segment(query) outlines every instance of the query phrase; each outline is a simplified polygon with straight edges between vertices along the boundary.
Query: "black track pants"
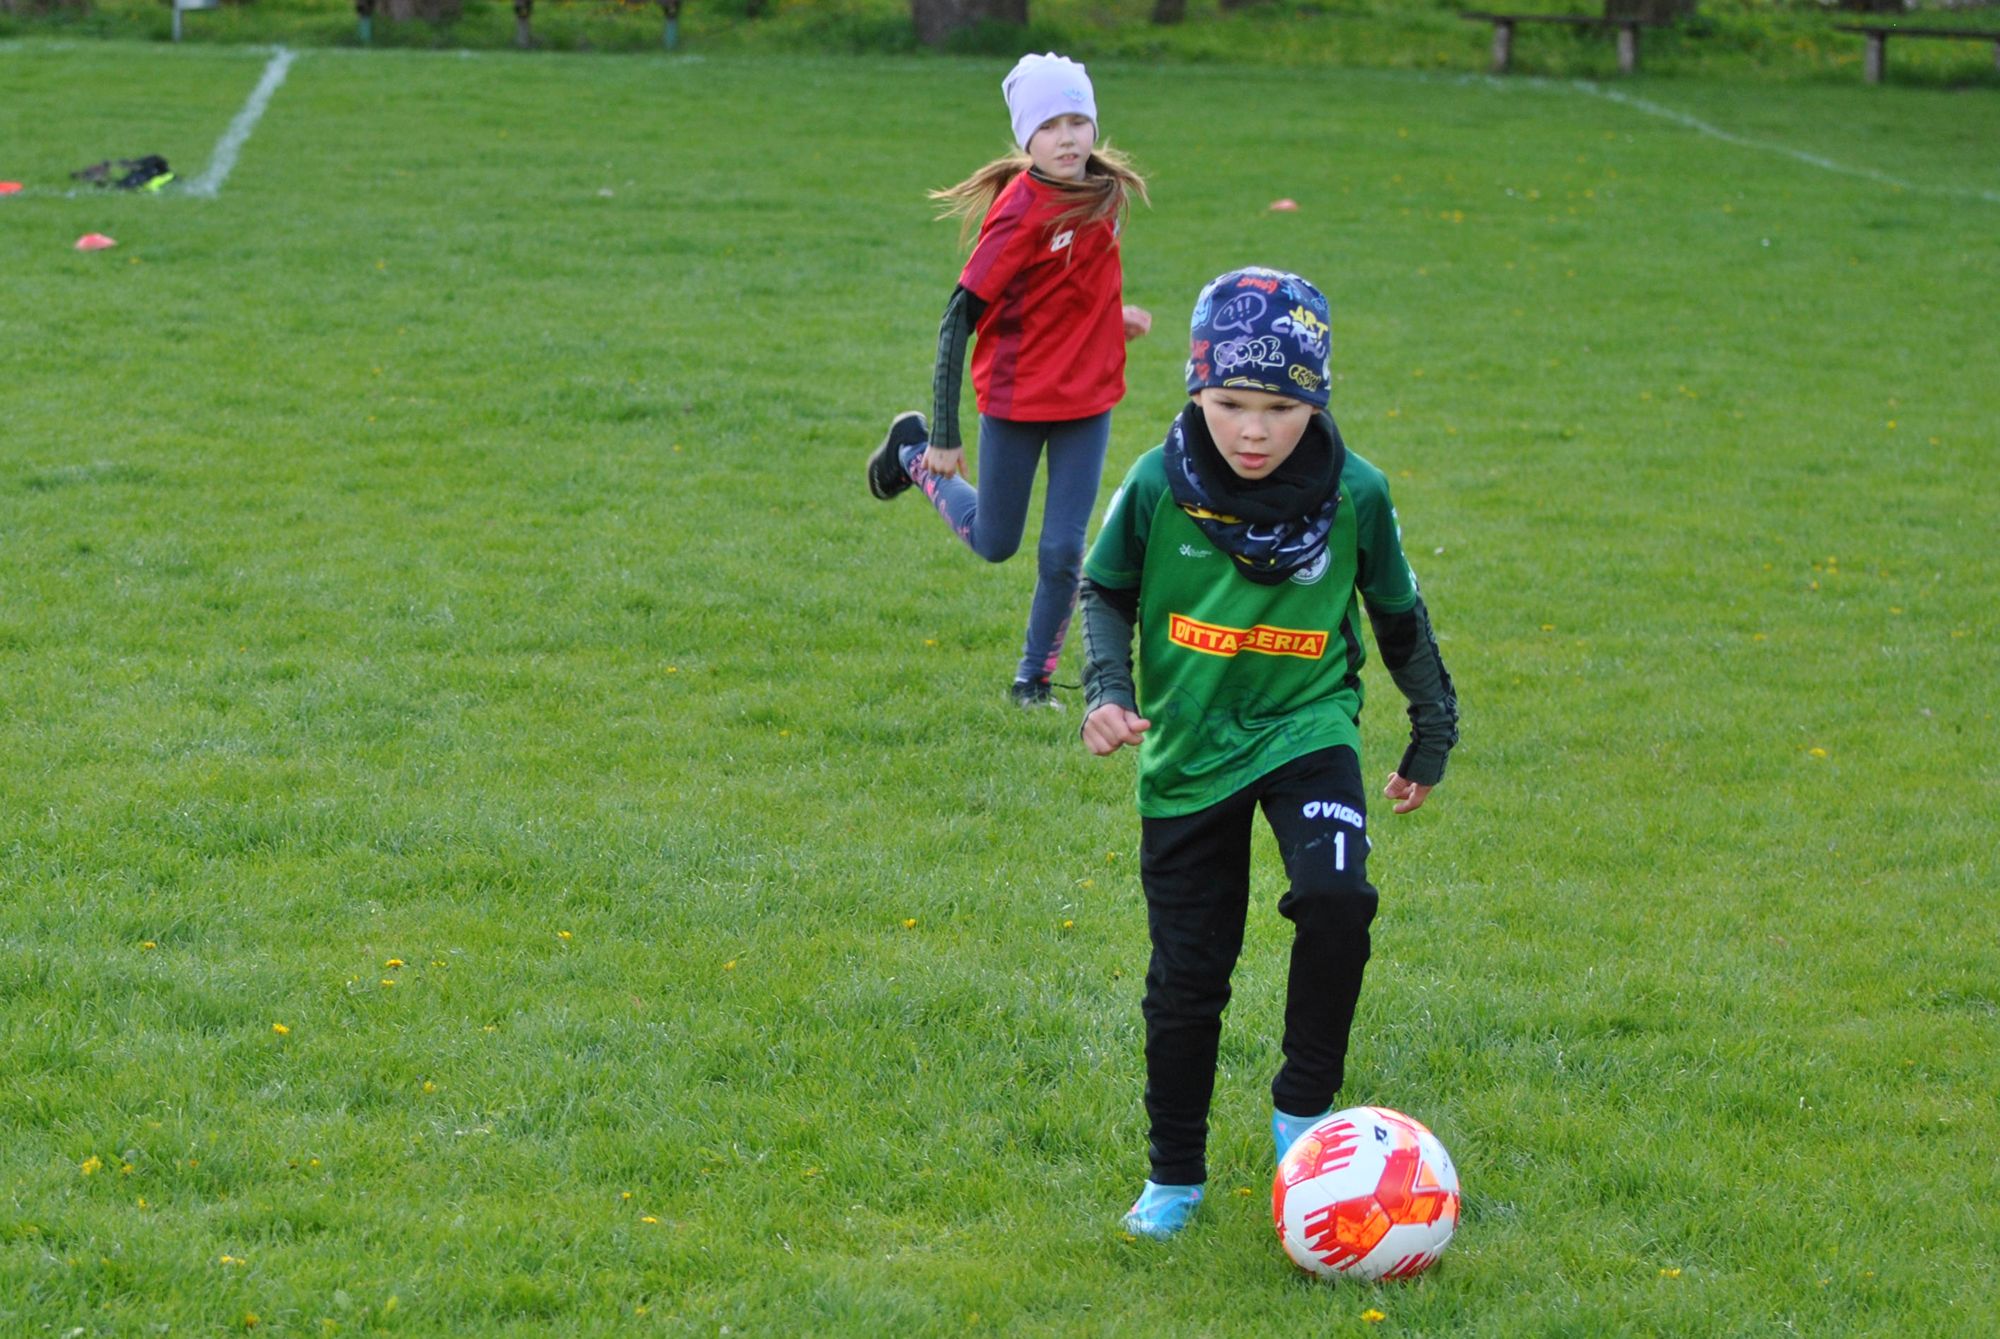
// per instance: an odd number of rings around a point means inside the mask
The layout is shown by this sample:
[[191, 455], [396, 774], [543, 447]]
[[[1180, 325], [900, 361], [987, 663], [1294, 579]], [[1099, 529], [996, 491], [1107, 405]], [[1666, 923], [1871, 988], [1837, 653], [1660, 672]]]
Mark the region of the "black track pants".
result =
[[1141, 864], [1152, 948], [1144, 998], [1151, 1177], [1158, 1184], [1204, 1183], [1207, 1118], [1213, 1092], [1221, 1016], [1230, 996], [1230, 976], [1241, 950], [1247, 908], [1253, 816], [1260, 804], [1276, 837], [1291, 885], [1277, 907], [1294, 925], [1282, 1048], [1285, 1059], [1271, 1087], [1275, 1106], [1293, 1115], [1325, 1111], [1342, 1082], [1347, 1043], [1366, 962], [1378, 893], [1366, 879], [1365, 802], [1356, 753], [1342, 746], [1317, 752], [1284, 765], [1211, 808], [1175, 818], [1143, 819]]

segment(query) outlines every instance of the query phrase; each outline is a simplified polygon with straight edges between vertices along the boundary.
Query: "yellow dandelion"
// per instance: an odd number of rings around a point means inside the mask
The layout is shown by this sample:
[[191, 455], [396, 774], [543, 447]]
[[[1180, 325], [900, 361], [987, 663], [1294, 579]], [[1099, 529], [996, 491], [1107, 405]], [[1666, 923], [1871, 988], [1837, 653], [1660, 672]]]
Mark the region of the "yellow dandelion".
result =
[[1248, 1187], [1240, 1187], [1235, 1190], [1235, 1194], [1239, 1197], [1249, 1197], [1254, 1193], [1252, 1189]]
[[907, 918], [902, 921], [902, 928], [907, 930], [916, 928], [917, 922], [915, 918]]
[[820, 1172], [820, 1168], [813, 1166], [804, 1169], [804, 1176], [808, 1178], [816, 1177]]
[[1089, 878], [1085, 878], [1078, 881], [1078, 886], [1084, 888], [1090, 888], [1094, 887], [1094, 879]]
[[242, 1320], [245, 1328], [255, 1329], [260, 1323], [260, 1318], [255, 1312], [247, 1312]]
[[227, 1266], [243, 1264], [243, 1260], [226, 1253], [219, 1256], [219, 1263]]
[[1551, 632], [1555, 630], [1555, 626], [1551, 623], [1545, 623], [1540, 625], [1540, 629], [1545, 632]]
[[309, 1159], [307, 1164], [309, 1168], [318, 1168], [322, 1165], [320, 1159], [315, 1157]]
[[85, 1176], [93, 1175], [102, 1169], [103, 1164], [101, 1159], [95, 1155], [90, 1155], [80, 1165], [80, 1170]]
[[1828, 752], [1825, 748], [1815, 746], [1808, 750], [1810, 756], [1822, 759], [1828, 757]]
[[1659, 1270], [1659, 1276], [1665, 1278], [1676, 1279], [1682, 1276], [1682, 1269], [1678, 1267], [1664, 1267]]
[[272, 1031], [281, 1036], [290, 1034], [291, 1030], [286, 1024], [273, 1022], [272, 1027]]
[[621, 1193], [621, 1201], [630, 1201], [633, 1197], [633, 1193], [628, 1191]]
[[666, 672], [671, 673], [678, 673], [679, 671], [678, 666], [673, 665], [669, 665]]
[[403, 968], [406, 965], [403, 959], [393, 957], [385, 961], [384, 966], [391, 969]]
[[726, 961], [723, 965], [723, 970], [728, 971], [733, 971], [736, 967], [738, 962], [737, 958]]
[[1386, 1315], [1379, 1310], [1371, 1308], [1361, 1313], [1361, 1318], [1365, 1323], [1376, 1324], [1386, 1319]]
[[126, 1162], [121, 1162], [118, 1173], [122, 1176], [130, 1176], [135, 1172], [135, 1165], [127, 1160]]
[[434, 1081], [426, 1080], [422, 1086], [422, 1091], [427, 1094], [431, 1094], [437, 1092], [437, 1086]]
[[151, 1207], [145, 1197], [141, 1196], [136, 1199], [136, 1206], [142, 1211], [147, 1210]]
[[142, 950], [153, 950], [157, 948], [157, 941], [148, 940], [142, 942], [141, 946]]
[[655, 1216], [647, 1215], [641, 1217], [640, 1222], [647, 1225], [657, 1225], [659, 1221]]
[[393, 987], [397, 984], [395, 980], [390, 978], [383, 978], [379, 981], [381, 986], [387, 988]]
[[1075, 923], [1073, 919], [1066, 919], [1060, 923], [1063, 930], [1071, 930], [1075, 928]]
[[567, 941], [573, 938], [572, 933], [567, 930], [560, 930], [556, 933], [560, 939]]

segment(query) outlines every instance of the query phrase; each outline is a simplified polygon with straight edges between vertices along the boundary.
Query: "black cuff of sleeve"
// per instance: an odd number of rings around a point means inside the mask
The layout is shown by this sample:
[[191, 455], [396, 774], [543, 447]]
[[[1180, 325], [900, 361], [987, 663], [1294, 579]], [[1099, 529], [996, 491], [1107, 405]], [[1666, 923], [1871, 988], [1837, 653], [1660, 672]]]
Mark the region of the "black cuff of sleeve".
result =
[[1440, 783], [1444, 775], [1447, 753], [1424, 747], [1413, 740], [1406, 749], [1396, 771], [1405, 779], [1419, 785], [1434, 786]]

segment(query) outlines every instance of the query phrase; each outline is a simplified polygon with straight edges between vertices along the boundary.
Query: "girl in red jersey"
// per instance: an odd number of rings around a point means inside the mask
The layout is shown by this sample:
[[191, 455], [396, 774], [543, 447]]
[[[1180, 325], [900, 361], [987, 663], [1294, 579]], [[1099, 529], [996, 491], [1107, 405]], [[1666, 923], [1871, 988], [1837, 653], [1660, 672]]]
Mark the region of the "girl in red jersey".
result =
[[[1094, 506], [1108, 444], [1110, 410], [1124, 395], [1125, 343], [1146, 333], [1152, 320], [1144, 309], [1124, 305], [1117, 236], [1133, 195], [1145, 199], [1145, 182], [1119, 153], [1098, 143], [1093, 89], [1082, 65], [1052, 54], [1024, 56], [1002, 83], [1019, 152], [993, 161], [953, 187], [932, 193], [948, 217], [981, 218], [979, 237], [941, 321], [933, 388], [935, 432], [916, 410], [899, 415], [867, 464], [872, 495], [888, 501], [915, 483], [967, 547], [990, 562], [1005, 561], [1021, 546], [1034, 478], [1046, 445], [1049, 467], [1035, 591], [1011, 696], [1021, 706], [1055, 706], [1049, 687], [1075, 605], [1089, 513]], [[967, 339], [974, 335], [973, 376], [979, 411], [980, 479], [968, 484], [958, 428], [958, 400]]]

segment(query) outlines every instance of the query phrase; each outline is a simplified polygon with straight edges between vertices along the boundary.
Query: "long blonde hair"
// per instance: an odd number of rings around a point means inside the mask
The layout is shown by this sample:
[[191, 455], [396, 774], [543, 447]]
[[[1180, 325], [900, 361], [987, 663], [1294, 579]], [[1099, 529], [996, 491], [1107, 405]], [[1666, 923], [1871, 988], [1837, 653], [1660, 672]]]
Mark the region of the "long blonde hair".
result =
[[[1086, 158], [1084, 177], [1079, 181], [1053, 181], [1048, 183], [1072, 203], [1049, 224], [1051, 229], [1119, 219], [1129, 212], [1134, 196], [1150, 206], [1145, 180], [1126, 156], [1106, 143], [1095, 148]], [[1027, 153], [1016, 152], [994, 159], [951, 187], [928, 192], [929, 198], [940, 203], [938, 218], [960, 217], [960, 244], [967, 240], [1009, 183], [1033, 164]]]

